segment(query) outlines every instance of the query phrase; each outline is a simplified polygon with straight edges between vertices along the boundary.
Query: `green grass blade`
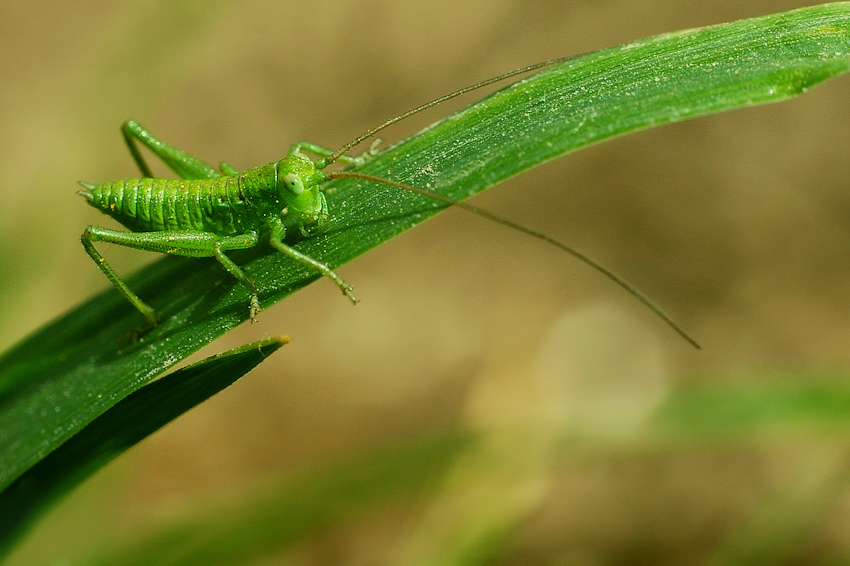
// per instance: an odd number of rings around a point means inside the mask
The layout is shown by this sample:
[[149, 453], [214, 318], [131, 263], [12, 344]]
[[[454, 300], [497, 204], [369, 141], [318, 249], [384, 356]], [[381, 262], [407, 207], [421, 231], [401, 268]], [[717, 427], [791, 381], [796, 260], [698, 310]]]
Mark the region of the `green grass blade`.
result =
[[138, 390], [124, 399], [100, 416], [26, 472], [0, 494], [0, 558], [8, 552], [18, 535], [52, 502], [129, 448], [182, 414], [230, 385], [264, 360], [289, 340], [285, 337], [270, 339], [246, 345], [209, 358], [177, 371]]
[[[543, 162], [588, 145], [632, 131], [726, 110], [787, 99], [850, 68], [850, 3], [841, 2], [707, 28], [654, 37], [584, 56], [515, 84], [455, 114], [376, 157], [362, 171], [406, 182], [455, 198], [465, 198]], [[163, 318], [163, 323], [135, 343], [129, 337], [142, 319], [114, 290], [106, 291], [25, 340], [0, 359], [0, 489], [4, 488], [114, 404], [191, 353], [245, 320], [247, 313], [247, 292], [213, 261], [166, 258], [127, 281]], [[437, 213], [444, 205], [388, 187], [339, 179], [328, 199], [334, 225], [326, 234], [296, 243], [298, 250], [337, 267]], [[265, 307], [316, 279], [316, 275], [267, 248], [232, 256], [257, 283]], [[329, 291], [329, 300], [343, 300]]]

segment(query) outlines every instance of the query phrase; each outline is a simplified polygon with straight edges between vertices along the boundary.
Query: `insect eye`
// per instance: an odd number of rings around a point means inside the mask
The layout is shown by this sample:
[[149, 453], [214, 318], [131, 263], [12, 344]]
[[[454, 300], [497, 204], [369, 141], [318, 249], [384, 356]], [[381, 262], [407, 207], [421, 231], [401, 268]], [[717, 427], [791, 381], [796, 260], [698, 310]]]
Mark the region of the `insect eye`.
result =
[[304, 192], [304, 185], [299, 175], [292, 173], [283, 176], [283, 183], [286, 188], [293, 194], [298, 195]]

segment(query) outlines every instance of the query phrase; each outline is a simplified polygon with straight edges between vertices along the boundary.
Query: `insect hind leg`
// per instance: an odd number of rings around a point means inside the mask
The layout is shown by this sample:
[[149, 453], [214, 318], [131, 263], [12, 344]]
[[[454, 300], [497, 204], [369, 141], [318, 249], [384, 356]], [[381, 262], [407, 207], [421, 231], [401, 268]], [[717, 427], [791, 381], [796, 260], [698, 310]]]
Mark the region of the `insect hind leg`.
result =
[[155, 137], [140, 124], [134, 120], [130, 119], [122, 123], [121, 130], [129, 150], [143, 177], [153, 177], [151, 170], [140, 151], [137, 142], [145, 146], [182, 179], [208, 179], [223, 176], [216, 169], [199, 159], [175, 147], [165, 143]]
[[93, 242], [102, 239], [100, 232], [102, 229], [96, 226], [89, 226], [84, 232], [81, 237], [82, 244], [88, 254], [99, 268], [125, 298], [146, 318], [148, 327], [156, 326], [157, 320], [155, 311], [135, 294], [117, 274], [98, 251], [94, 247]]
[[215, 257], [229, 273], [247, 288], [250, 294], [250, 316], [253, 320], [260, 309], [257, 287], [253, 280], [237, 265], [225, 255], [224, 251], [251, 248], [259, 242], [258, 234], [253, 231], [234, 236], [221, 236], [208, 232], [176, 231], [142, 232], [129, 232], [104, 228], [90, 225], [83, 234], [81, 239], [86, 250], [101, 270], [127, 300], [137, 308], [148, 320], [151, 325], [156, 325], [156, 316], [153, 309], [141, 300], [114, 271], [94, 247], [93, 242], [99, 241], [141, 250], [190, 257]]

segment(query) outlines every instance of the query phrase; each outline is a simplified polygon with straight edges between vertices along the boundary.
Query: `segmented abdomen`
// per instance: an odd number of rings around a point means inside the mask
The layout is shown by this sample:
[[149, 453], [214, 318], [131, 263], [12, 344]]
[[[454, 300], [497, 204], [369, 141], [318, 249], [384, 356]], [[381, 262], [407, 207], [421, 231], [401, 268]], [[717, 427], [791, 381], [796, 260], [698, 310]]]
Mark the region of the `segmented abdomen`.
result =
[[222, 235], [235, 235], [257, 228], [247, 209], [237, 177], [230, 176], [213, 179], [198, 180], [158, 179], [149, 178], [123, 180], [89, 187], [87, 192], [81, 192], [91, 205], [103, 211], [134, 231], [168, 231], [185, 230], [211, 232]]

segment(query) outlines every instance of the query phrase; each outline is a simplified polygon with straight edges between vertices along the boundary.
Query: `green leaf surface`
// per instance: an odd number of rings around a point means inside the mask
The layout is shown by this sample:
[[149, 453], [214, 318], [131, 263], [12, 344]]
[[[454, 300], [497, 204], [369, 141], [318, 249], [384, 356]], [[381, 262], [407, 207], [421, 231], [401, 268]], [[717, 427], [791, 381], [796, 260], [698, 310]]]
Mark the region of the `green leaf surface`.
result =
[[[850, 68], [850, 3], [840, 2], [702, 29], [663, 35], [586, 55], [509, 86], [380, 154], [360, 170], [429, 189], [462, 200], [532, 167], [576, 149], [632, 131], [731, 109], [786, 99]], [[8, 485], [113, 405], [182, 359], [246, 319], [248, 309], [247, 292], [214, 261], [166, 257], [127, 280], [131, 287], [162, 316], [162, 324], [135, 342], [130, 338], [142, 319], [114, 290], [107, 290], [17, 345], [0, 359], [0, 490]], [[351, 180], [337, 180], [328, 198], [333, 224], [327, 233], [294, 244], [300, 251], [334, 266], [339, 266], [437, 213], [445, 205], [388, 187]], [[317, 275], [266, 248], [231, 255], [258, 284], [263, 305], [268, 306], [316, 279]]]
[[136, 391], [98, 417], [70, 439], [22, 475], [0, 494], [0, 558], [8, 551], [17, 536], [53, 501], [135, 444], [187, 411], [232, 384], [290, 340], [287, 336], [249, 344], [206, 359], [162, 378]]

